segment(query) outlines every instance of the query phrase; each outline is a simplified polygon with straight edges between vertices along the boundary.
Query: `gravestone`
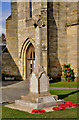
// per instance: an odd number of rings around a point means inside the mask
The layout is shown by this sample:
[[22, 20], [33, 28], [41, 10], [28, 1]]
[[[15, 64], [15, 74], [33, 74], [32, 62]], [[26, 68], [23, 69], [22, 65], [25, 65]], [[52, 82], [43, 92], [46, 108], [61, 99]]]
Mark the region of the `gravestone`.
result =
[[41, 108], [54, 106], [64, 103], [64, 101], [60, 100], [58, 100], [58, 96], [56, 95], [51, 95], [49, 92], [49, 79], [45, 72], [43, 67], [42, 56], [42, 45], [41, 32], [42, 26], [43, 28], [42, 21], [40, 20], [35, 28], [35, 59], [36, 57], [35, 62], [35, 67], [34, 71], [30, 77], [29, 94], [25, 96], [21, 96], [21, 100], [17, 100], [16, 99], [15, 104], [32, 108], [34, 109], [35, 108]]

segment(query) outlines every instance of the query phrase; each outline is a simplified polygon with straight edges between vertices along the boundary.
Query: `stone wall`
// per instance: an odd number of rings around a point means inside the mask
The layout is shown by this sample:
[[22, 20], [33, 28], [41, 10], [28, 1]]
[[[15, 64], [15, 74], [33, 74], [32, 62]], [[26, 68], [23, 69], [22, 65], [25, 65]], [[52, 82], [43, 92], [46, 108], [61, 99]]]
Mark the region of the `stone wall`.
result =
[[[62, 65], [65, 64], [71, 64], [71, 68], [74, 69], [75, 75], [75, 77], [79, 76], [78, 74], [79, 72], [79, 62], [78, 47], [79, 49], [78, 42], [78, 34], [79, 20], [78, 22], [79, 16], [79, 3], [75, 2], [69, 3], [70, 2], [66, 3], [60, 2], [58, 3], [56, 2], [52, 3], [48, 3], [48, 73], [51, 77], [58, 76], [62, 75]], [[53, 10], [52, 8], [53, 5]]]
[[[18, 20], [18, 52], [20, 56], [21, 49], [23, 45], [23, 44], [26, 40], [27, 39], [29, 38], [30, 42], [34, 45], [35, 48], [35, 28], [33, 24], [37, 22], [40, 18], [40, 14], [41, 15], [41, 19], [42, 19], [45, 25], [46, 26], [42, 28], [42, 49], [43, 53], [42, 51], [43, 59], [43, 63], [45, 71], [47, 72], [47, 13], [46, 9], [47, 11], [47, 7], [46, 5], [48, 4], [42, 4], [42, 6], [40, 2], [38, 3], [37, 1], [36, 3], [34, 2], [31, 4], [33, 5], [32, 8], [33, 12], [32, 10], [32, 18], [29, 17], [31, 16], [25, 17], [27, 16], [23, 17], [22, 18], [22, 14], [26, 14], [29, 13], [29, 5], [28, 3], [27, 5], [28, 7], [23, 7], [27, 4], [25, 3], [21, 3], [21, 5], [19, 2], [18, 7], [18, 17], [19, 15]], [[23, 66], [21, 66], [21, 64], [17, 65], [19, 66], [19, 70], [21, 71], [22, 74], [21, 68], [24, 67], [24, 74], [26, 74], [26, 65], [25, 62]], [[24, 75], [22, 75], [25, 80], [25, 78], [27, 76]], [[20, 57], [19, 60], [20, 62], [18, 63], [21, 63], [21, 61]], [[24, 62], [26, 58], [25, 57], [24, 55]], [[37, 7], [38, 6], [40, 7]], [[38, 11], [40, 12], [37, 12]]]
[[2, 55], [2, 73], [12, 75], [14, 75], [21, 78], [20, 75], [18, 68], [18, 67], [12, 58], [9, 52], [3, 52]]
[[67, 33], [66, 29], [67, 17], [66, 13], [67, 14], [66, 12], [67, 8], [66, 7], [66, 3], [64, 2], [65, 3], [60, 2], [59, 5], [59, 18], [58, 22], [59, 20], [58, 27], [58, 58], [60, 62], [62, 68], [62, 65], [67, 63]]
[[71, 68], [74, 69], [76, 79], [77, 78], [79, 71], [79, 66], [78, 68], [79, 64], [78, 56], [79, 58], [78, 49], [79, 47], [78, 40], [79, 42], [78, 38], [79, 40], [78, 35], [79, 34], [78, 31], [79, 27], [78, 29], [79, 25], [78, 16], [79, 13], [78, 12], [79, 7], [78, 9], [79, 6], [78, 3], [71, 2], [73, 3], [67, 3], [67, 63], [70, 64], [71, 64]]
[[[49, 76], [54, 77], [61, 76], [62, 74], [62, 65], [65, 64], [71, 64], [71, 66], [74, 70], [76, 77], [79, 73], [79, 60], [78, 53], [79, 55], [78, 48], [78, 30], [79, 10], [78, 3], [55, 2], [51, 3], [52, 2], [47, 3], [43, 2], [42, 3], [38, 2], [35, 3], [34, 1], [32, 4], [32, 18], [30, 18], [30, 14], [29, 3], [27, 2], [17, 2], [19, 3], [13, 2], [15, 3], [11, 3], [11, 15], [7, 20], [6, 25], [7, 31], [7, 41], [6, 39], [7, 45], [8, 51], [9, 51], [12, 58], [19, 69], [19, 71], [23, 78], [24, 79], [23, 71], [22, 67], [24, 67], [24, 72], [26, 68], [25, 64], [23, 65], [21, 65], [23, 61], [21, 58], [21, 51], [25, 41], [29, 38], [30, 42], [34, 45], [35, 48], [35, 28], [33, 24], [41, 17], [45, 26], [42, 29], [42, 48], [43, 62], [44, 68], [46, 72]], [[18, 75], [16, 68], [15, 70]]]
[[20, 76], [18, 69], [18, 28], [17, 30], [18, 26], [18, 20], [17, 22], [18, 15], [17, 6], [18, 6], [17, 2], [12, 2], [11, 5], [11, 16], [8, 17], [6, 21], [6, 45], [9, 52], [10, 53], [3, 53], [2, 56], [2, 62], [3, 60], [2, 67], [3, 65], [2, 69], [2, 73], [10, 74], [13, 75], [11, 74], [18, 76]]
[[[21, 74], [23, 79], [25, 80], [26, 78], [26, 50], [23, 51], [24, 55], [23, 57], [21, 53], [21, 52], [22, 48], [24, 45], [25, 41], [29, 38], [29, 39], [33, 45], [34, 43], [34, 39], [35, 35], [34, 30], [35, 32], [32, 19], [30, 18], [29, 3], [24, 2], [20, 2], [19, 4], [18, 2], [18, 9], [17, 7], [18, 11], [18, 61], [19, 61], [18, 65], [20, 73]], [[20, 53], [21, 54], [21, 58], [20, 55]], [[27, 49], [27, 46], [26, 47]]]
[[[66, 64], [67, 60], [67, 47], [66, 36], [67, 38], [66, 30], [65, 25], [66, 27], [66, 4], [64, 3], [59, 3], [55, 2], [53, 3], [48, 3], [48, 68], [49, 74], [51, 77], [55, 77], [63, 75], [62, 74], [62, 65], [65, 64]], [[62, 10], [63, 8], [63, 12]]]
[[6, 21], [6, 44], [7, 48], [11, 55], [17, 66], [18, 64], [18, 33], [17, 26], [18, 28], [17, 15], [17, 3], [15, 2], [13, 3], [12, 1], [11, 6], [11, 17], [10, 15]]

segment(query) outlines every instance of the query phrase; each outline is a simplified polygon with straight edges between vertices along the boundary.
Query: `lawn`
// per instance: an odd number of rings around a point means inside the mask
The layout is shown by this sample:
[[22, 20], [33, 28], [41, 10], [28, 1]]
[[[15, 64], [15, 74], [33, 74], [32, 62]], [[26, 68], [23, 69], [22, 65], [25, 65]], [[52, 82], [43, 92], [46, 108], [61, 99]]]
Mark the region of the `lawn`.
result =
[[58, 99], [63, 99], [65, 101], [70, 101], [74, 103], [79, 103], [78, 99], [79, 101], [78, 97], [79, 93], [79, 90], [50, 90], [50, 93], [56, 95], [58, 95]]
[[[2, 109], [2, 118], [6, 119], [4, 118], [11, 118], [9, 119], [14, 118], [78, 118], [78, 108], [74, 108], [68, 109], [58, 111], [54, 111], [38, 114], [29, 114], [31, 113], [21, 111], [8, 108], [3, 106]], [[51, 90], [50, 93], [53, 94], [57, 94], [59, 98], [60, 98], [66, 101], [70, 101], [75, 103], [79, 102], [77, 96], [79, 92], [79, 90]]]
[[55, 83], [49, 83], [50, 87], [61, 87], [70, 88], [74, 88], [78, 87], [78, 84], [79, 82], [57, 82]]
[[45, 113], [37, 114], [33, 114], [21, 111], [12, 109], [5, 107], [3, 107], [3, 118], [10, 118], [8, 119], [16, 118], [14, 119], [19, 118], [19, 119], [22, 118], [77, 118], [77, 109], [79, 108], [73, 108], [68, 110], [67, 108], [67, 110], [55, 111]]

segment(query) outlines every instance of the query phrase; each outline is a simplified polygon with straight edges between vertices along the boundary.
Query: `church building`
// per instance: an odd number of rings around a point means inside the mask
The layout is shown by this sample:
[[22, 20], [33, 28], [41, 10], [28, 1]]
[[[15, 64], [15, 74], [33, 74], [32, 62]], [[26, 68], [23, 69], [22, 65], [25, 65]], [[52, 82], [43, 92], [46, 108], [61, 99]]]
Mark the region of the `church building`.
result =
[[[19, 78], [21, 77], [24, 80], [28, 79], [34, 70], [35, 66], [35, 59], [40, 59], [38, 58], [37, 57], [38, 51], [36, 51], [36, 49], [37, 45], [35, 44], [36, 40], [35, 38], [36, 32], [35, 30], [37, 26], [41, 25], [41, 36], [40, 34], [41, 40], [42, 48], [40, 48], [42, 51], [42, 57], [44, 69], [47, 75], [51, 78], [57, 79], [62, 78], [62, 65], [65, 64], [70, 64], [72, 69], [74, 69], [75, 76], [75, 80], [78, 80], [79, 74], [79, 2], [33, 2], [29, 1], [31, 2], [11, 2], [11, 16], [8, 17], [6, 21], [6, 44], [8, 52], [8, 54], [3, 53], [2, 71], [4, 73], [14, 75]], [[5, 61], [6, 57], [8, 59]], [[4, 65], [3, 63], [4, 61], [5, 63]]]

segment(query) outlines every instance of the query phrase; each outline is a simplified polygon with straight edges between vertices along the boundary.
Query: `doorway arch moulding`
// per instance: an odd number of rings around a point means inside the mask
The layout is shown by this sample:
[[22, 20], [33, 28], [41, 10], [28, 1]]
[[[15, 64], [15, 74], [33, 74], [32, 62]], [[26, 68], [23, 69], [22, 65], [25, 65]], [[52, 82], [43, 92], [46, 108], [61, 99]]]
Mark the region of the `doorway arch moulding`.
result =
[[24, 80], [26, 80], [26, 76], [27, 78], [26, 73], [26, 67], [27, 69], [26, 62], [26, 53], [28, 49], [29, 46], [32, 45], [33, 45], [34, 49], [35, 48], [35, 44], [33, 39], [27, 38], [24, 42], [21, 48], [21, 50], [19, 56], [20, 60], [19, 65], [20, 63], [19, 67], [20, 65], [20, 72], [23, 79]]

